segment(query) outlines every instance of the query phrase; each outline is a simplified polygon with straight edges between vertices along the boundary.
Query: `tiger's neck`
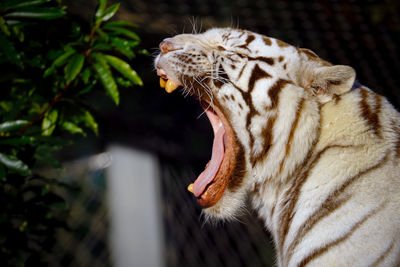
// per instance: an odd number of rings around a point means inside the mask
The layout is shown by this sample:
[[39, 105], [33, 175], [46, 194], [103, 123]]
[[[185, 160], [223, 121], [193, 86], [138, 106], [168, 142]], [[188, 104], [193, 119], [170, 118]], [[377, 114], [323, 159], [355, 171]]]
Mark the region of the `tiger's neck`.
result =
[[[281, 227], [281, 225], [290, 220], [282, 221], [281, 217], [284, 211], [283, 207], [292, 205], [297, 201], [292, 201], [285, 196], [291, 195], [291, 191], [295, 190], [300, 187], [301, 180], [299, 177], [307, 165], [311, 164], [314, 149], [318, 142], [320, 134], [320, 126], [321, 122], [320, 111], [321, 107], [318, 102], [303, 91], [297, 96], [289, 95], [285, 95], [285, 91], [282, 91], [279, 108], [283, 110], [278, 110], [275, 124], [272, 128], [273, 141], [267, 159], [256, 167], [254, 174], [256, 181], [252, 189], [251, 198], [253, 206], [264, 221], [266, 226], [273, 237], [278, 257], [279, 263], [282, 258], [282, 246], [284, 242], [281, 237], [285, 234], [280, 232], [288, 227]], [[290, 124], [283, 124], [283, 121], [287, 121], [290, 114]], [[295, 107], [291, 111], [289, 107]]]
[[[270, 126], [272, 127], [271, 146], [263, 162], [259, 163], [254, 169], [253, 175], [256, 180], [252, 189], [252, 199], [253, 205], [268, 227], [273, 233], [274, 217], [278, 203], [280, 194], [282, 194], [291, 187], [300, 169], [307, 164], [310, 159], [313, 148], [317, 142], [319, 137], [320, 117], [320, 105], [311, 97], [306, 92], [299, 89], [297, 95], [293, 95], [294, 90], [281, 91], [280, 102], [274, 124]], [[292, 122], [286, 125], [282, 122], [290, 120]]]

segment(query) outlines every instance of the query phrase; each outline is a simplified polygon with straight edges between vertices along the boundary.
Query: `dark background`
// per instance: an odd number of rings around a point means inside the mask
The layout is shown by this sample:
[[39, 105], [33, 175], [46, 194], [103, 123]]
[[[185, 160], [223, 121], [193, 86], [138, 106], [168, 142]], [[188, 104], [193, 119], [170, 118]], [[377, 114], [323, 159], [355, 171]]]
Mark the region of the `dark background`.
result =
[[[100, 93], [89, 100], [94, 108], [100, 127], [100, 136], [76, 140], [75, 145], [64, 151], [63, 156], [65, 160], [104, 151], [110, 143], [117, 143], [154, 153], [159, 157], [162, 168], [162, 186], [161, 190], [165, 233], [166, 261], [167, 266], [270, 266], [274, 263], [272, 246], [262, 224], [250, 210], [236, 222], [216, 225], [203, 225], [200, 216], [201, 211], [193, 198], [186, 190], [186, 186], [195, 179], [210, 157], [212, 141], [211, 127], [204, 116], [198, 117], [203, 111], [192, 98], [184, 98], [178, 93], [168, 94], [158, 86], [159, 80], [153, 65], [153, 56], [139, 56], [130, 63], [144, 80], [144, 87], [122, 88], [120, 105], [116, 108], [105, 95]], [[272, 1], [212, 0], [123, 0], [117, 18], [138, 24], [137, 33], [142, 37], [142, 46], [155, 56], [160, 41], [167, 37], [184, 32], [189, 33], [195, 28], [200, 31], [213, 27], [238, 27], [267, 35], [297, 46], [311, 49], [321, 57], [335, 64], [351, 65], [356, 71], [358, 82], [387, 97], [399, 110], [400, 104], [400, 48], [400, 0], [304, 1], [276, 0]], [[90, 18], [96, 4], [93, 0], [68, 0], [67, 4], [72, 12], [84, 20]]]

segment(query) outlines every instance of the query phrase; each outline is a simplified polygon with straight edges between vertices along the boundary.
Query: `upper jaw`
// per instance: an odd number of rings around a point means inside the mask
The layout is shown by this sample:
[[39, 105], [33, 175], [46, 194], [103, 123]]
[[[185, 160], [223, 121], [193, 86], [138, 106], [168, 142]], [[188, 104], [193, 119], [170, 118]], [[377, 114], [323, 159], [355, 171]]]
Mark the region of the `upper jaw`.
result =
[[178, 86], [182, 85], [180, 81], [178, 80], [180, 79], [175, 78], [175, 75], [168, 75], [166, 71], [164, 69], [157, 67], [157, 75], [161, 77], [162, 79], [167, 80], [173, 80], [175, 84], [180, 85]]
[[173, 71], [173, 66], [164, 58], [164, 54], [160, 54], [156, 59], [155, 62], [155, 66], [157, 71], [157, 75], [166, 80], [172, 80], [176, 85], [181, 86], [182, 86], [182, 82], [181, 81], [175, 73], [177, 72]]

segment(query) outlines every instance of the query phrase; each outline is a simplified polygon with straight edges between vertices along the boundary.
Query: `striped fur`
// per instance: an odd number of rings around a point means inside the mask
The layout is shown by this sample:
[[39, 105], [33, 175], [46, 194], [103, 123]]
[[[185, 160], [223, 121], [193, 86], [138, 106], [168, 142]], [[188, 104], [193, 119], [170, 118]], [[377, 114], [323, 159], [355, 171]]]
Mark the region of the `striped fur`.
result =
[[273, 236], [277, 253], [276, 260], [278, 266], [400, 266], [400, 139], [399, 114], [385, 98], [362, 86], [351, 90], [355, 77], [354, 69], [346, 66], [334, 65], [321, 59], [310, 50], [297, 48], [281, 41], [250, 32], [228, 29], [212, 29], [202, 34], [193, 35], [189, 34], [175, 36], [171, 41], [177, 49], [168, 54], [168, 71], [185, 85], [185, 92], [207, 99], [222, 109], [235, 133], [243, 162], [234, 186], [227, 188], [221, 199], [213, 206], [204, 210], [211, 217], [226, 219], [235, 217], [242, 208], [248, 197]]

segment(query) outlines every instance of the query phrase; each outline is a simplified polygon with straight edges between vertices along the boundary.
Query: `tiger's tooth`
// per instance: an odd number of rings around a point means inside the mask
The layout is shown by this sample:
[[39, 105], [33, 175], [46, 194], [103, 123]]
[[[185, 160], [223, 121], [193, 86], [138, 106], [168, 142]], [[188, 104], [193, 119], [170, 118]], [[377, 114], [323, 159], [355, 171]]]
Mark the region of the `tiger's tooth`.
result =
[[187, 188], [188, 191], [192, 193], [193, 193], [193, 188], [194, 184], [192, 182]]
[[171, 93], [177, 89], [178, 87], [178, 85], [174, 83], [170, 78], [166, 83], [165, 88], [165, 89], [167, 93]]
[[159, 83], [161, 88], [165, 88], [166, 86], [166, 81], [162, 78], [161, 77]]

